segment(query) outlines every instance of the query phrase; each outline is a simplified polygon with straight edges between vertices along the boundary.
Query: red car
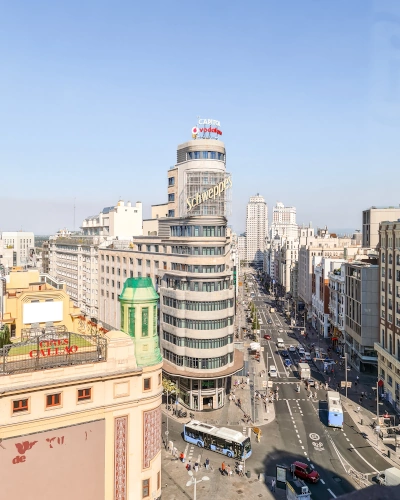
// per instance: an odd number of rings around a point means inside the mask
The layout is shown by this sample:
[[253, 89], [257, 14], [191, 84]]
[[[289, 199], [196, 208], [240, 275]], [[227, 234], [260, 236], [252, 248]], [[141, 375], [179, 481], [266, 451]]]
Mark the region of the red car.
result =
[[301, 479], [314, 483], [318, 483], [320, 476], [318, 472], [307, 464], [297, 461], [292, 464], [291, 469], [294, 473], [294, 475]]
[[269, 340], [271, 340], [271, 336], [269, 334], [265, 334], [264, 337], [264, 339]]

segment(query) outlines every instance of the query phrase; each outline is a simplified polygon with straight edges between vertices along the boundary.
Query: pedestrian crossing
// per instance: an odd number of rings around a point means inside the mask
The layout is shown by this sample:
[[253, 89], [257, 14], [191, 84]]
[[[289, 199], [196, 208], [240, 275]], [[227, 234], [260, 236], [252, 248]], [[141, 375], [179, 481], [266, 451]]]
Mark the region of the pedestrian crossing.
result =
[[195, 449], [194, 445], [188, 443], [185, 448], [184, 453], [187, 460], [188, 461], [201, 463], [201, 453], [198, 454], [197, 459], [194, 459], [193, 457], [194, 453], [194, 449]]

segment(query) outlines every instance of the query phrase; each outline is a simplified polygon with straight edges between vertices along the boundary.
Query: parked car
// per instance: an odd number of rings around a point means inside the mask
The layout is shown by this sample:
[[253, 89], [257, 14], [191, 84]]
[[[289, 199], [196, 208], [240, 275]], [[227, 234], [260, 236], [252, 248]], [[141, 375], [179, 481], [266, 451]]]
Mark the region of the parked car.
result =
[[271, 340], [271, 336], [269, 334], [265, 334], [264, 337], [265, 340]]
[[288, 349], [290, 353], [291, 352], [295, 352], [296, 351], [296, 347], [295, 349], [294, 345], [290, 345]]
[[277, 370], [275, 366], [273, 365], [272, 364], [269, 368], [269, 376], [274, 378], [277, 377]]
[[319, 473], [314, 469], [307, 464], [297, 461], [292, 464], [291, 469], [296, 477], [309, 482], [316, 483], [319, 481], [320, 477]]

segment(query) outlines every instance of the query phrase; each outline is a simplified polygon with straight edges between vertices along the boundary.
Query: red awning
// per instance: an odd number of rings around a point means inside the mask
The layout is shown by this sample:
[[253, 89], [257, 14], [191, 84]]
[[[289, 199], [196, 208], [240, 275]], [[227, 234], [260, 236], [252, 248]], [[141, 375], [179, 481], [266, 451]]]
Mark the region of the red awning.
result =
[[378, 385], [380, 387], [382, 387], [384, 384], [383, 380], [379, 380]]
[[332, 337], [332, 341], [337, 341], [338, 339], [338, 337]]

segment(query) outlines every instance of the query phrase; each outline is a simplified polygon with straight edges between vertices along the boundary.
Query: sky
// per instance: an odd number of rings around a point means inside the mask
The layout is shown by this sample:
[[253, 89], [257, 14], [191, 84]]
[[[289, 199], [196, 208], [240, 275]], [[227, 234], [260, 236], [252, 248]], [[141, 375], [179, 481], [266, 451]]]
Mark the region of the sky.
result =
[[75, 230], [84, 218], [121, 199], [144, 202], [144, 217], [150, 217], [150, 205], [167, 201], [167, 170], [175, 163], [177, 145], [191, 139], [191, 130], [199, 117], [219, 119], [227, 152], [227, 169], [233, 177], [233, 210], [229, 222], [238, 233], [245, 229], [246, 204], [250, 196], [260, 192], [267, 201], [270, 213], [277, 200], [297, 208], [297, 222], [336, 228], [360, 228], [362, 210], [371, 206], [399, 205], [400, 91], [400, 3], [393, 0], [301, 0], [208, 1], [196, 2], [72, 0], [62, 2], [21, 0], [17, 2], [0, 2], [0, 230], [31, 230], [38, 234], [50, 234], [64, 227], [73, 229], [75, 204]]

